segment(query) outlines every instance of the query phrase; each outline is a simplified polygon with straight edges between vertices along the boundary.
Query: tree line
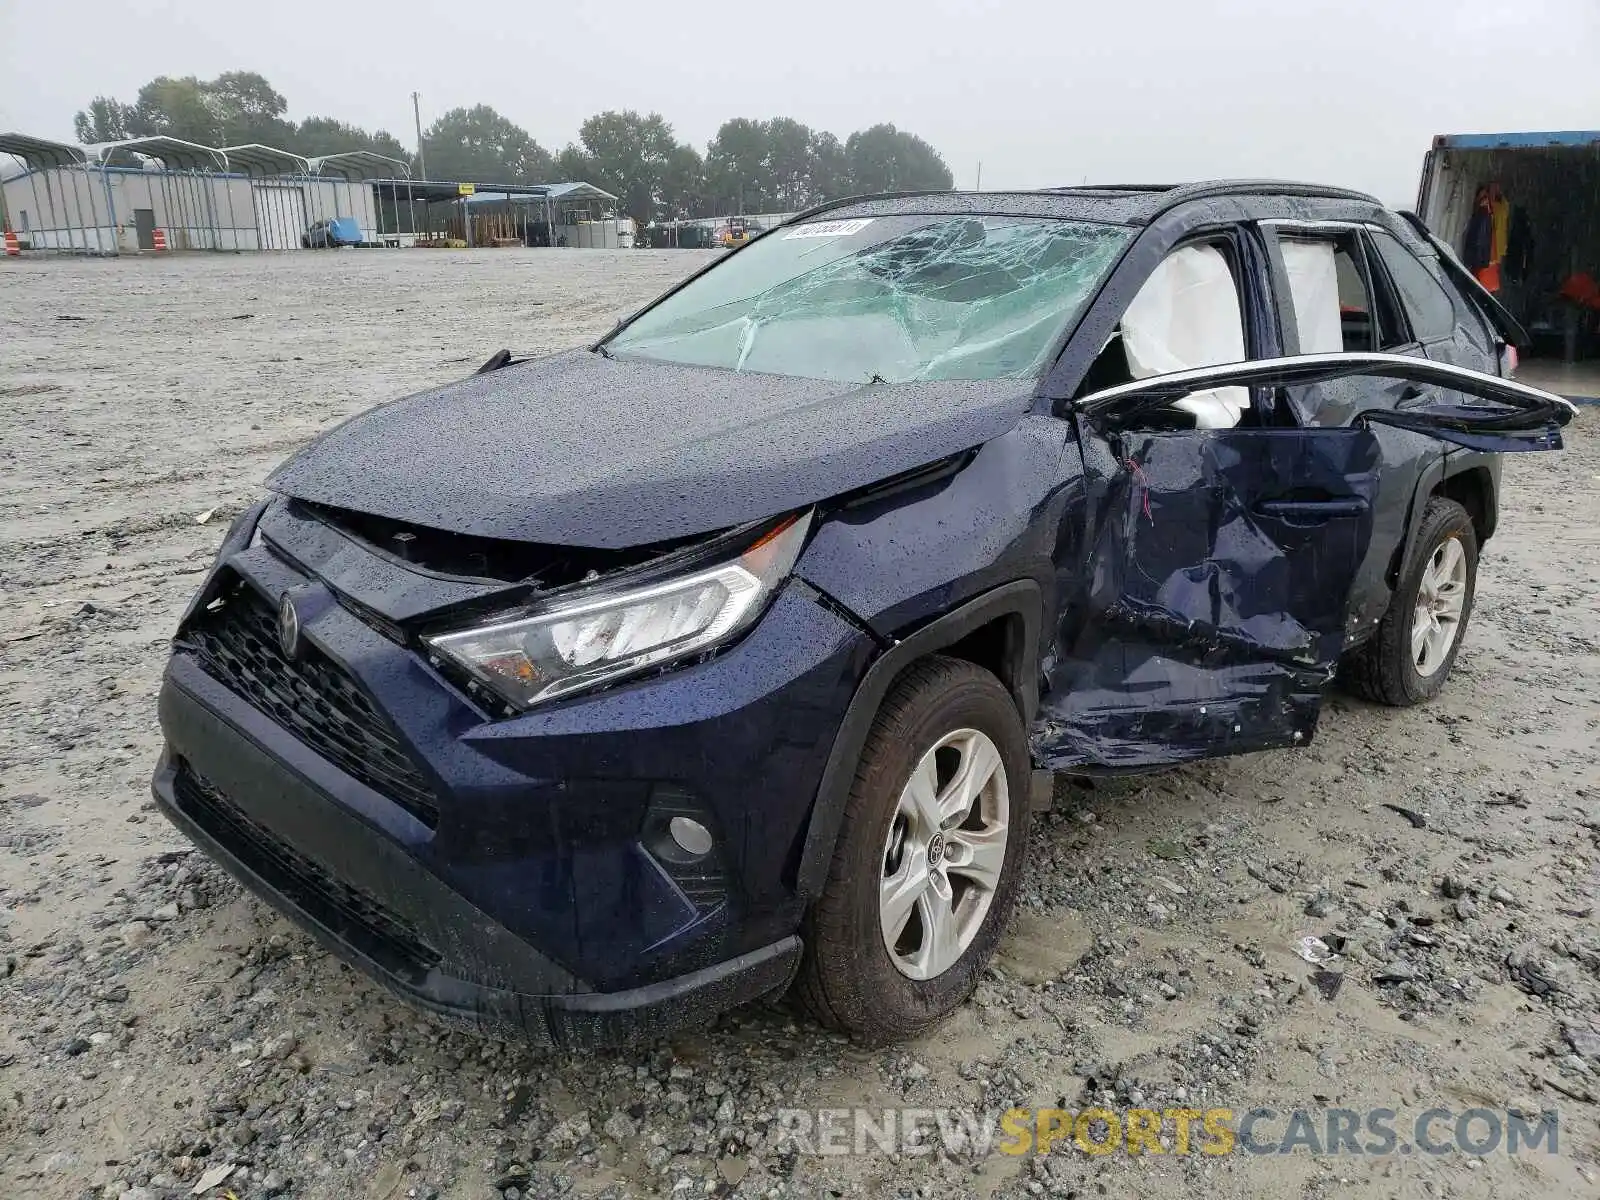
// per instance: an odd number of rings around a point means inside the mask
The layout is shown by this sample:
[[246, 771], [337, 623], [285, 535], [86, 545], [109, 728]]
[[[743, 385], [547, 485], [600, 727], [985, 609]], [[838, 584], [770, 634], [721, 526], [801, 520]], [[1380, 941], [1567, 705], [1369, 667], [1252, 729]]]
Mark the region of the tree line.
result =
[[[789, 118], [726, 120], [703, 152], [679, 139], [661, 113], [602, 111], [582, 122], [577, 141], [552, 154], [524, 129], [486, 104], [448, 110], [422, 132], [423, 156], [428, 178], [505, 184], [586, 181], [618, 196], [622, 210], [642, 223], [658, 219], [796, 210], [851, 194], [951, 188], [953, 177], [939, 153], [923, 139], [889, 124], [878, 124], [840, 138]], [[290, 121], [286, 99], [259, 73], [235, 70], [211, 79], [159, 77], [144, 85], [131, 104], [100, 95], [74, 117], [76, 137], [88, 144], [161, 134], [212, 147], [261, 143], [308, 157], [362, 148], [404, 162], [418, 173], [417, 157], [385, 129], [372, 132], [325, 115]]]

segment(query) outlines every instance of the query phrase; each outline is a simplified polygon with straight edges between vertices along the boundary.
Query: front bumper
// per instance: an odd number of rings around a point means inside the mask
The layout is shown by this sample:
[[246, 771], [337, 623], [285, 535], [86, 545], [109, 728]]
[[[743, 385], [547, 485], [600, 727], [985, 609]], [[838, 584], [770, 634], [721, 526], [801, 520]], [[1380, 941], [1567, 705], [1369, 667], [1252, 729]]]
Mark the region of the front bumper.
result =
[[[159, 701], [166, 748], [152, 786], [163, 812], [242, 882], [313, 932], [330, 949], [420, 1005], [479, 1027], [572, 1045], [657, 1035], [785, 987], [799, 959], [799, 859], [826, 758], [875, 645], [864, 631], [825, 607], [805, 584], [791, 580], [746, 638], [709, 661], [502, 720], [489, 720], [396, 634], [400, 611], [376, 621], [364, 605], [387, 597], [426, 616], [429, 583], [379, 574], [369, 555], [339, 577], [367, 583], [360, 603], [266, 546], [244, 546], [248, 530], [231, 539], [180, 628]], [[690, 812], [715, 832], [717, 850], [701, 869], [664, 861], [654, 836], [673, 812]], [[302, 616], [303, 657], [275, 661], [277, 639], [262, 608], [288, 593]]]
[[[419, 1007], [479, 1031], [564, 1046], [597, 1045], [657, 1037], [705, 1020], [707, 1016], [785, 989], [798, 965], [801, 943], [794, 935], [697, 971], [618, 992], [596, 992], [460, 896], [299, 773], [294, 765], [265, 752], [247, 729], [237, 728], [169, 675], [160, 696], [161, 719], [170, 741], [153, 779], [154, 798], [167, 817], [246, 887], [307, 929], [326, 948]], [[209, 775], [200, 775], [194, 760], [204, 761]]]

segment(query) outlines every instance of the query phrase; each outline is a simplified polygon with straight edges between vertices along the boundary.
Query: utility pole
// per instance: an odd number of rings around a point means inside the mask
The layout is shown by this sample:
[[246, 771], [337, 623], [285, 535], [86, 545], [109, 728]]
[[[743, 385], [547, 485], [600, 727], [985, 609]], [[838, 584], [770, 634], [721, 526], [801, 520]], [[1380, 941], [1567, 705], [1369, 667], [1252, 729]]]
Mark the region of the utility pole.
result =
[[416, 133], [419, 176], [425, 181], [428, 177], [426, 171], [420, 115], [419, 93], [414, 91], [411, 95], [413, 102]]
[[981, 192], [982, 163], [980, 159], [977, 165], [975, 191]]

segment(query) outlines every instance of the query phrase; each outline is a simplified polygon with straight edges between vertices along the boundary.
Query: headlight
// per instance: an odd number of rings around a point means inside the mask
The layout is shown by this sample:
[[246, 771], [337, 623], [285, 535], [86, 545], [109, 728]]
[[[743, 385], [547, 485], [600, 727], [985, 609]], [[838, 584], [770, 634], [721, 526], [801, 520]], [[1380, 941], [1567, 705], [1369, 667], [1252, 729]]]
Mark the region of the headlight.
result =
[[676, 578], [624, 590], [602, 592], [476, 628], [425, 638], [426, 643], [517, 709], [525, 709], [540, 702], [704, 652], [739, 633], [759, 617], [776, 586], [788, 575], [804, 542], [811, 518], [809, 512], [779, 524], [734, 560]]

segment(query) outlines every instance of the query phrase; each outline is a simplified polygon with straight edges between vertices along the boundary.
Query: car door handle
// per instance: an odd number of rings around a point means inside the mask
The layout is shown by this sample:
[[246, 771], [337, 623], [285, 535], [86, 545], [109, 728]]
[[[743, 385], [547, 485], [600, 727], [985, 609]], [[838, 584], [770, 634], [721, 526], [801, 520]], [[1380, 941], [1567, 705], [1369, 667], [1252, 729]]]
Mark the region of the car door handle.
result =
[[1315, 523], [1345, 517], [1354, 517], [1365, 513], [1369, 507], [1368, 501], [1359, 497], [1342, 497], [1333, 499], [1301, 500], [1291, 499], [1263, 500], [1257, 503], [1255, 510], [1260, 515], [1295, 523]]

